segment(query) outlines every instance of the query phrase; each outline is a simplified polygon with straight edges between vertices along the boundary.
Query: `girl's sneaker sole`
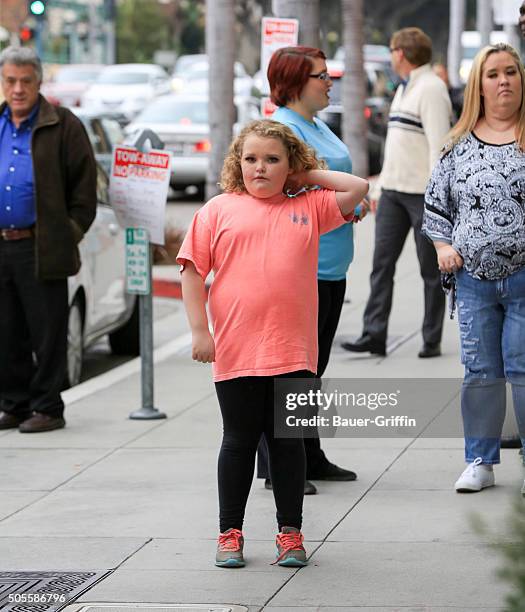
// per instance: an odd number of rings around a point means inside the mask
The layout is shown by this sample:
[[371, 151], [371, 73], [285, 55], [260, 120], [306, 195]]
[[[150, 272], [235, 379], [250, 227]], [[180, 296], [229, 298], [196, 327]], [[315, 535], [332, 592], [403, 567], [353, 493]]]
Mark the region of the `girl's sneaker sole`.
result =
[[244, 567], [246, 562], [235, 559], [227, 559], [229, 560], [218, 562], [216, 560], [215, 565], [218, 567], [233, 568], [237, 568]]
[[307, 565], [308, 565], [308, 561], [301, 561], [297, 559], [292, 557], [287, 557], [289, 558], [279, 561], [278, 560], [278, 565], [284, 567], [303, 567]]

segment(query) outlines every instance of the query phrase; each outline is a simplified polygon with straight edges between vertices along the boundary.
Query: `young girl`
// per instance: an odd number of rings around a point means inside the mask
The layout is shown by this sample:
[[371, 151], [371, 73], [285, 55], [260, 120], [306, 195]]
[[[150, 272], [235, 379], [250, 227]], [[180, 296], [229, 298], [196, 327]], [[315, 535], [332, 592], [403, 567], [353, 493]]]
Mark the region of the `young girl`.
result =
[[[276, 540], [279, 566], [304, 566], [307, 562], [301, 531], [305, 468], [304, 444], [301, 438], [281, 439], [274, 436], [273, 382], [275, 377], [307, 378], [315, 374], [317, 367], [317, 263], [319, 236], [352, 219], [354, 208], [368, 192], [368, 182], [346, 173], [321, 170], [314, 153], [284, 125], [270, 120], [259, 120], [246, 126], [232, 144], [224, 163], [220, 186], [227, 192], [212, 199], [196, 213], [177, 258], [182, 267], [183, 298], [192, 333], [192, 358], [203, 363], [213, 362], [214, 380], [223, 420], [223, 439], [218, 462], [220, 521], [216, 565], [223, 567], [240, 567], [244, 565], [242, 524], [253, 475], [256, 449], [262, 432], [267, 438], [279, 533]], [[209, 308], [213, 325], [213, 337], [209, 330], [206, 308], [205, 279], [212, 269], [215, 275], [209, 294]], [[305, 191], [293, 198], [283, 194], [284, 184], [293, 186], [320, 185], [321, 189]]]

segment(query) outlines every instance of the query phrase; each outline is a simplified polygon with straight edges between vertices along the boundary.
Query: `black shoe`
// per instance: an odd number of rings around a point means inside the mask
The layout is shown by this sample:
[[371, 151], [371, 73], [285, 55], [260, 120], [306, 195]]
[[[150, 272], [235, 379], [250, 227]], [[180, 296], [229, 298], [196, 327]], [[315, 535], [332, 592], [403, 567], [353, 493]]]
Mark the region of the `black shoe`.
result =
[[305, 481], [304, 491], [304, 495], [313, 495], [317, 494], [317, 489], [313, 483], [308, 480]]
[[[317, 489], [313, 483], [312, 483], [308, 480], [305, 481], [304, 491], [304, 495], [313, 495], [317, 494]], [[272, 483], [270, 479], [265, 479], [264, 485], [265, 489], [270, 490], [274, 489], [273, 488]]]
[[377, 354], [382, 356], [386, 356], [386, 346], [385, 342], [373, 338], [369, 335], [365, 334], [352, 343], [348, 342], [344, 342], [341, 346], [346, 350], [352, 352], [369, 352], [373, 354]]
[[65, 427], [65, 420], [61, 417], [54, 417], [40, 413], [34, 412], [30, 418], [21, 423], [18, 429], [22, 433], [34, 433], [45, 432], [63, 428]]
[[30, 417], [30, 415], [21, 415], [21, 416], [1, 411], [0, 414], [0, 430], [13, 429], [18, 428], [22, 422]]
[[500, 444], [501, 448], [513, 448], [522, 449], [522, 442], [520, 436], [506, 436], [501, 438]]
[[425, 342], [418, 354], [418, 358], [429, 358], [436, 357], [441, 355], [441, 350], [440, 343], [429, 343]]
[[308, 478], [313, 480], [336, 481], [355, 481], [357, 478], [357, 474], [353, 471], [344, 469], [332, 463], [328, 462], [314, 471], [308, 471]]

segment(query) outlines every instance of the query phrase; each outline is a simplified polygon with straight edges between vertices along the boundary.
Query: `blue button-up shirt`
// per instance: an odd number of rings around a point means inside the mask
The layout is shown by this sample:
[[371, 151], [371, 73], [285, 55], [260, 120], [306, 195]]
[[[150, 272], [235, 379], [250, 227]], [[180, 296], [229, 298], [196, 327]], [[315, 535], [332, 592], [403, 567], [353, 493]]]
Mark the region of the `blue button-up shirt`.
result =
[[31, 155], [31, 134], [37, 117], [39, 105], [37, 104], [32, 111], [29, 117], [17, 128], [12, 121], [10, 108], [6, 107], [0, 118], [0, 228], [27, 228], [33, 226], [36, 220], [36, 212], [34, 192], [33, 167]]

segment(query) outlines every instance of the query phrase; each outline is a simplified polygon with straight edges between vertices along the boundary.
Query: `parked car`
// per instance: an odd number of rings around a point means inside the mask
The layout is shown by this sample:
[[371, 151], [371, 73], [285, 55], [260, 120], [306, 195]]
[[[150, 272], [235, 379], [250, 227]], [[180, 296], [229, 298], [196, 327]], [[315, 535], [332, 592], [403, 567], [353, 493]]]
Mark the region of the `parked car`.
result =
[[58, 68], [53, 74], [50, 80], [43, 83], [41, 87], [41, 92], [51, 104], [69, 107], [76, 107], [80, 106], [82, 97], [89, 87], [94, 83], [105, 66], [97, 64], [70, 64]]
[[67, 363], [67, 383], [69, 387], [78, 384], [81, 378], [84, 349], [104, 335], [109, 334], [110, 347], [115, 354], [137, 355], [140, 351], [139, 333], [138, 302], [135, 295], [127, 294], [125, 288], [125, 231], [118, 225], [115, 214], [109, 203], [109, 179], [103, 168], [97, 163], [97, 212], [95, 221], [79, 245], [82, 262], [81, 268], [77, 275], [68, 279], [69, 305]]
[[122, 115], [124, 121], [129, 122], [152, 100], [158, 96], [169, 93], [171, 89], [170, 80], [165, 70], [159, 66], [152, 64], [117, 64], [105, 68], [94, 83], [85, 93], [82, 98], [82, 106], [93, 113], [113, 112]]
[[[146, 128], [155, 131], [165, 144], [166, 149], [171, 150], [173, 154], [171, 173], [171, 184], [174, 189], [184, 189], [189, 186], [196, 186], [203, 192], [205, 183], [211, 144], [209, 140], [208, 95], [191, 96], [182, 94], [173, 94], [156, 99], [126, 127], [125, 131], [129, 136]], [[249, 121], [260, 117], [258, 100], [251, 98], [235, 98], [236, 114], [234, 132], [238, 131], [240, 127]]]
[[119, 114], [105, 113], [97, 113], [81, 108], [75, 108], [71, 110], [79, 117], [85, 127], [94, 151], [96, 159], [101, 165], [106, 173], [110, 174], [113, 146], [121, 144], [127, 139], [121, 124], [122, 119]]
[[[369, 171], [371, 175], [379, 174], [382, 166], [390, 103], [390, 97], [382, 88], [381, 82], [386, 81], [386, 76], [380, 79], [381, 71], [381, 65], [365, 61], [365, 70], [367, 81], [367, 95], [364, 112], [367, 120], [367, 136]], [[332, 131], [342, 139], [342, 115], [343, 111], [342, 98], [342, 89], [344, 70], [344, 62], [331, 60], [326, 63], [333, 84], [330, 93], [330, 105], [318, 113], [319, 118], [326, 122]], [[373, 95], [380, 92], [384, 95]]]
[[[187, 94], [206, 94], [208, 90], [209, 66], [207, 55], [203, 54], [181, 56], [176, 62], [172, 78], [172, 87], [174, 91]], [[253, 84], [252, 79], [241, 62], [235, 60], [234, 67], [234, 92], [236, 96], [250, 96]]]

